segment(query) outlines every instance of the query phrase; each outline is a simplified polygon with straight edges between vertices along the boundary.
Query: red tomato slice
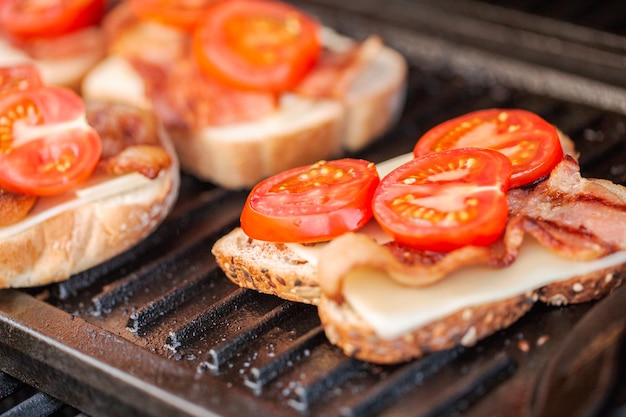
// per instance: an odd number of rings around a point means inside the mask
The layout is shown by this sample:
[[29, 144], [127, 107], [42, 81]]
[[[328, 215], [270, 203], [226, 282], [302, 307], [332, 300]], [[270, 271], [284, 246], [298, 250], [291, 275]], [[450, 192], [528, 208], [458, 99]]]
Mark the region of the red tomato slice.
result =
[[20, 39], [39, 38], [49, 38], [59, 36], [98, 23], [104, 14], [105, 8], [105, 0], [69, 0], [59, 1], [37, 0], [0, 0], [0, 27], [10, 35]]
[[152, 20], [188, 31], [192, 31], [202, 19], [204, 13], [209, 6], [220, 0], [184, 0], [180, 1], [162, 0], [130, 0], [130, 5], [134, 14], [143, 19]]
[[46, 136], [40, 139], [30, 141], [12, 150], [10, 155], [1, 155], [0, 160], [0, 185], [13, 192], [43, 196], [49, 196], [63, 193], [71, 189], [88, 178], [93, 171], [100, 157], [101, 147], [100, 138], [95, 130], [88, 128], [86, 129], [69, 129], [61, 133], [57, 132]]
[[373, 213], [381, 227], [397, 241], [417, 249], [444, 252], [468, 245], [484, 246], [493, 243], [501, 234], [506, 224], [508, 212], [506, 193], [512, 168], [511, 161], [501, 153], [487, 149], [469, 148], [459, 148], [425, 155], [412, 160], [400, 166], [383, 178], [373, 198]]
[[375, 165], [367, 161], [352, 159], [341, 159], [327, 162], [323, 161], [314, 164], [285, 171], [263, 181], [253, 188], [247, 199], [241, 215], [241, 225], [246, 234], [255, 239], [276, 242], [309, 242], [326, 241], [347, 232], [358, 230], [372, 217], [371, 198], [380, 181]]
[[431, 129], [420, 138], [414, 149], [415, 157], [452, 148], [473, 147], [486, 148], [496, 150], [508, 156], [514, 166], [510, 184], [511, 189], [530, 183], [548, 175], [563, 157], [563, 152], [556, 128], [535, 114], [524, 110], [489, 109], [474, 112], [449, 120]]
[[39, 71], [33, 64], [27, 63], [9, 66], [0, 67], [0, 95], [15, 90], [24, 90], [30, 88], [39, 87], [43, 85], [43, 82]]
[[85, 121], [85, 111], [82, 99], [71, 90], [58, 87], [42, 87], [22, 91], [18, 90], [0, 97], [0, 187], [22, 194], [50, 195], [63, 193], [87, 178], [96, 166], [101, 154], [101, 144], [99, 136]]
[[284, 3], [270, 0], [232, 0], [216, 3], [205, 16], [203, 23], [196, 30], [193, 41], [194, 55], [202, 70], [208, 75], [225, 84], [238, 88], [278, 92], [288, 90], [297, 84], [317, 61], [321, 51], [318, 23], [297, 9]]

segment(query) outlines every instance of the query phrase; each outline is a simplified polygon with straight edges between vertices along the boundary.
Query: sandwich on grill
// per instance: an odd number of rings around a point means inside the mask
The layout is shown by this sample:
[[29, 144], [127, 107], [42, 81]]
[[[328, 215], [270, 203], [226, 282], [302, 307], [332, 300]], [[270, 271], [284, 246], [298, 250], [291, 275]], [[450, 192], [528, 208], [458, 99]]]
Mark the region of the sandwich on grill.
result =
[[37, 286], [65, 280], [74, 274], [92, 267], [128, 249], [153, 231], [169, 212], [177, 196], [179, 185], [179, 168], [173, 146], [152, 114], [127, 105], [95, 102], [83, 103], [82, 99], [69, 88], [45, 85], [33, 64], [22, 64], [16, 67], [0, 67], [0, 254], [0, 288]]
[[83, 77], [105, 54], [104, 34], [98, 25], [105, 12], [105, 0], [73, 0], [57, 2], [39, 2], [35, 5], [21, 0], [2, 0], [0, 4], [0, 65], [4, 66], [21, 63], [25, 61], [33, 63], [41, 72], [44, 81], [48, 84], [63, 86], [78, 90]]
[[[242, 214], [241, 226], [214, 244], [213, 252], [227, 276], [238, 285], [317, 305], [328, 338], [350, 356], [379, 363], [396, 363], [458, 345], [469, 346], [516, 321], [539, 300], [552, 304], [580, 303], [602, 297], [621, 284], [626, 256], [626, 188], [608, 181], [582, 178], [576, 160], [572, 155], [567, 138], [560, 137], [556, 129], [532, 113], [519, 110], [490, 109], [464, 115], [433, 128], [418, 141], [412, 154], [379, 166], [381, 181], [369, 195], [372, 220], [347, 221], [344, 231], [318, 232], [320, 242], [299, 232], [290, 240], [246, 222], [247, 211], [277, 228], [275, 217], [288, 217], [317, 205], [319, 211], [337, 183], [326, 176], [339, 173], [334, 161], [325, 162], [326, 173], [309, 168], [308, 180], [316, 183], [307, 189], [305, 177], [283, 177], [269, 188], [261, 185], [252, 190]], [[340, 195], [352, 200], [346, 189], [368, 189], [361, 184], [365, 175], [359, 173], [357, 186], [343, 182]], [[308, 291], [296, 290], [304, 282]], [[233, 250], [243, 250], [241, 257]], [[333, 213], [342, 211], [332, 206]]]
[[398, 118], [403, 105], [407, 67], [404, 58], [375, 36], [359, 41], [340, 36], [293, 6], [272, 0], [238, 0], [214, 2], [186, 10], [184, 4], [156, 10], [149, 7], [148, 2], [136, 0], [122, 3], [106, 16], [103, 25], [107, 34], [108, 56], [85, 79], [82, 90], [85, 97], [118, 102], [127, 102], [154, 110], [172, 137], [184, 170], [200, 178], [227, 188], [250, 188], [262, 179], [286, 169], [337, 156], [343, 152], [361, 149], [380, 136]]

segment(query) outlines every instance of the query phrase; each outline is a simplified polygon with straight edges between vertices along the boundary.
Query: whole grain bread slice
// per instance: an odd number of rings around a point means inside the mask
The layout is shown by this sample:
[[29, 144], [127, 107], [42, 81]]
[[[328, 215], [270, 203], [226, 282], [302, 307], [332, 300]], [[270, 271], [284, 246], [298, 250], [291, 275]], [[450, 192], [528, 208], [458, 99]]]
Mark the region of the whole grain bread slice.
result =
[[587, 302], [598, 299], [608, 294], [623, 283], [626, 270], [626, 264], [621, 264], [614, 267], [599, 270], [592, 273], [556, 282], [517, 296], [490, 303], [465, 307], [451, 314], [409, 331], [398, 337], [387, 339], [381, 338], [370, 324], [345, 301], [339, 301], [322, 295], [318, 304], [318, 310], [321, 321], [329, 341], [342, 349], [345, 354], [362, 360], [384, 364], [396, 363], [418, 358], [429, 353], [453, 348], [457, 346], [471, 346], [494, 333], [511, 325], [527, 313], [537, 301], [560, 305]]
[[321, 292], [317, 278], [317, 264], [298, 255], [288, 244], [277, 243], [255, 240], [247, 236], [239, 226], [217, 241], [212, 248], [212, 252], [218, 264], [230, 280], [239, 286], [278, 296], [285, 299], [310, 304], [318, 304]]
[[496, 302], [464, 308], [454, 313], [392, 339], [384, 339], [378, 336], [376, 332], [348, 303], [335, 301], [323, 295], [318, 306], [318, 311], [327, 337], [331, 343], [341, 348], [346, 355], [362, 360], [382, 364], [390, 364], [402, 362], [423, 356], [429, 353], [450, 349], [459, 346], [471, 346], [499, 330], [508, 327], [531, 309], [537, 297], [535, 291]]

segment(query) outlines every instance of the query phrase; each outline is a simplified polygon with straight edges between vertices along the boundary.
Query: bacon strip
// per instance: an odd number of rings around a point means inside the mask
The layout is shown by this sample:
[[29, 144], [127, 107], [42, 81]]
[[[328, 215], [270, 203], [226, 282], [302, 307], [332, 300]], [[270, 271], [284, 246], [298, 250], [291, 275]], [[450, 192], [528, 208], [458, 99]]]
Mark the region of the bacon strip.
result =
[[7, 191], [0, 188], [0, 226], [7, 226], [18, 222], [24, 218], [35, 204], [37, 200], [37, 196], [19, 194]]
[[394, 280], [404, 285], [417, 287], [435, 284], [457, 269], [480, 264], [498, 268], [506, 267], [515, 261], [525, 235], [529, 234], [545, 246], [562, 256], [576, 260], [592, 260], [619, 250], [626, 250], [626, 188], [604, 180], [581, 178], [577, 161], [568, 155], [553, 171], [548, 179], [529, 189], [517, 189], [509, 191], [509, 221], [501, 239], [489, 247], [465, 247], [446, 253], [420, 251], [392, 242], [381, 246], [368, 236], [356, 233], [344, 235], [329, 243], [320, 254], [318, 273], [322, 290], [329, 297], [340, 298], [343, 278], [350, 270], [360, 267], [369, 267], [383, 270]]
[[296, 93], [315, 98], [340, 98], [344, 96], [352, 83], [358, 75], [376, 56], [383, 47], [383, 43], [380, 37], [372, 36], [361, 43], [355, 43], [344, 51], [325, 49], [319, 61], [311, 71], [295, 88]]
[[154, 114], [124, 105], [112, 105], [101, 103], [88, 103], [87, 117], [90, 125], [98, 131], [102, 144], [102, 155], [97, 169], [113, 175], [120, 175], [132, 172], [138, 172], [151, 179], [156, 178], [161, 170], [168, 168], [172, 162], [170, 156], [160, 143], [158, 136], [158, 127]]
[[172, 129], [186, 130], [211, 126], [220, 126], [255, 120], [274, 113], [278, 106], [277, 96], [273, 93], [267, 92], [248, 91], [231, 88], [219, 83], [201, 72], [193, 58], [188, 55], [173, 62], [168, 62], [165, 67], [138, 60], [131, 60], [133, 66], [145, 82], [147, 93], [151, 100], [156, 113], [165, 126]]
[[162, 146], [154, 145], [135, 145], [126, 148], [117, 154], [100, 162], [98, 168], [112, 175], [121, 175], [133, 172], [137, 172], [148, 178], [153, 179], [157, 177], [159, 172], [170, 166], [172, 161], [169, 155]]
[[626, 249], [626, 188], [606, 180], [581, 178], [579, 167], [574, 158], [566, 157], [553, 171], [548, 179], [529, 191], [519, 189], [508, 192], [511, 222], [518, 222], [520, 227], [544, 245], [560, 255], [573, 260], [590, 260], [605, 256], [616, 251]]

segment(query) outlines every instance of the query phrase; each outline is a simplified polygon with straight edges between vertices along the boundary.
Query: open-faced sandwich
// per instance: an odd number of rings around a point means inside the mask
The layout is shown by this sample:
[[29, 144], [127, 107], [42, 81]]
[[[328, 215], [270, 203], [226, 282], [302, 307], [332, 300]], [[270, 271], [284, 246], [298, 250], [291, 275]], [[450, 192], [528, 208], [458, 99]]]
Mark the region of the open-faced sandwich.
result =
[[99, 24], [105, 12], [106, 4], [105, 0], [28, 1], [20, 0], [0, 0], [0, 65], [5, 66], [28, 61], [37, 66], [45, 83], [79, 89], [83, 77], [105, 54], [104, 36]]
[[249, 188], [264, 178], [290, 168], [337, 156], [346, 151], [361, 149], [383, 133], [398, 117], [403, 106], [407, 68], [404, 58], [376, 36], [360, 41], [347, 38], [321, 26], [314, 18], [291, 5], [273, 0], [213, 0], [183, 3], [132, 0], [120, 3], [102, 22], [107, 38], [108, 57], [92, 70], [83, 83], [82, 90], [85, 97], [116, 102], [127, 102], [154, 110], [172, 137], [184, 170], [202, 179], [229, 188]]
[[379, 165], [377, 170], [365, 161], [328, 161], [267, 179], [252, 190], [241, 215], [241, 225], [214, 244], [213, 253], [228, 278], [239, 285], [293, 300], [316, 304], [328, 338], [348, 355], [379, 363], [399, 362], [458, 345], [470, 345], [521, 318], [538, 300], [552, 304], [577, 303], [597, 299], [622, 284], [626, 253], [626, 188], [608, 181], [582, 178], [570, 143], [556, 128], [534, 114], [520, 110], [488, 109], [461, 116], [431, 129], [417, 143], [413, 153]]
[[65, 280], [72, 275], [102, 262], [131, 247], [153, 231], [169, 212], [177, 196], [179, 185], [179, 168], [173, 146], [152, 114], [128, 105], [90, 102], [86, 103], [71, 89], [45, 84], [34, 65], [27, 63], [0, 69], [0, 288], [36, 286]]

